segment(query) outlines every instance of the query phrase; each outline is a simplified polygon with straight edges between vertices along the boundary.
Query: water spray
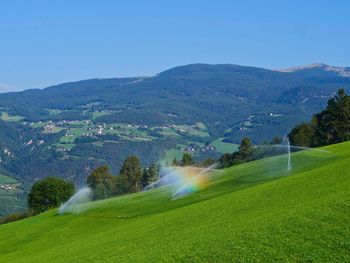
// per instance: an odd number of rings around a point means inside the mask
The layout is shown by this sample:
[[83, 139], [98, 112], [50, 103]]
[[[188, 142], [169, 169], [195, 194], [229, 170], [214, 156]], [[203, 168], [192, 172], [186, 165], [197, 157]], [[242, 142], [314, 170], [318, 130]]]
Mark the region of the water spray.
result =
[[88, 209], [87, 205], [83, 203], [91, 202], [92, 198], [92, 190], [88, 187], [86, 187], [81, 189], [77, 192], [65, 203], [60, 206], [59, 210], [59, 214], [70, 213], [80, 213]]
[[199, 191], [207, 186], [210, 180], [210, 175], [214, 172], [219, 172], [215, 168], [218, 164], [214, 164], [206, 168], [192, 166], [182, 167], [162, 167], [161, 173], [165, 174], [158, 180], [146, 187], [144, 190], [148, 190], [154, 188], [164, 186], [169, 186], [171, 190], [172, 194], [172, 198], [175, 198]]
[[286, 144], [282, 144], [266, 145], [258, 145], [257, 147], [262, 147], [269, 148], [267, 147], [280, 148], [286, 148], [287, 150], [287, 159], [288, 157], [287, 164], [287, 169], [289, 172], [292, 168], [291, 153], [291, 149], [305, 150], [319, 152], [326, 153], [330, 153], [329, 151], [321, 149], [312, 148], [299, 146], [291, 145], [288, 137], [286, 137], [285, 140], [286, 140]]

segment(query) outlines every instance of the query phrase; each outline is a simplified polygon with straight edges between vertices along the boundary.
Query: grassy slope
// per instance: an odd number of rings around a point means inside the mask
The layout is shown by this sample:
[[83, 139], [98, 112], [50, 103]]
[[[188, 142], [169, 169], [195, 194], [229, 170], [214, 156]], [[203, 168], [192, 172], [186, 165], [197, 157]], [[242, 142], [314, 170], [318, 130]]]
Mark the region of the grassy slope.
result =
[[[22, 209], [24, 205], [22, 201], [17, 197], [18, 189], [9, 191], [6, 191], [2, 189], [0, 189], [0, 216], [7, 214], [15, 210], [17, 210]], [[5, 184], [18, 184], [18, 181], [10, 177], [0, 173], [0, 185]]]
[[285, 171], [286, 161], [284, 155], [237, 166], [226, 170], [226, 175], [215, 180], [209, 188], [184, 198], [171, 201], [166, 192], [159, 190], [120, 197], [93, 203], [91, 209], [79, 215], [70, 215], [58, 216], [54, 210], [33, 218], [0, 226], [0, 262], [179, 262], [284, 261], [344, 262], [350, 260], [350, 192], [350, 142], [328, 147], [332, 154], [313, 152], [300, 152], [293, 155], [293, 171], [289, 174]]
[[238, 144], [228, 143], [223, 141], [224, 138], [219, 138], [212, 142], [212, 144], [216, 149], [218, 152], [223, 153], [231, 153], [238, 150]]
[[10, 184], [17, 183], [18, 181], [10, 177], [5, 175], [0, 172], [0, 184]]

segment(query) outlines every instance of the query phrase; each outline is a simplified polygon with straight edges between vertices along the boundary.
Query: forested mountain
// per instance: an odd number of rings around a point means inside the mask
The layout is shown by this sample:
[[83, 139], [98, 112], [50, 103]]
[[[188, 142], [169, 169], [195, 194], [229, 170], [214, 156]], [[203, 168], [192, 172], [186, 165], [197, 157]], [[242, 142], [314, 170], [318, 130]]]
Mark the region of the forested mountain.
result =
[[107, 164], [112, 167], [112, 172], [117, 172], [122, 162], [128, 155], [137, 154], [145, 165], [163, 158], [167, 150], [190, 150], [197, 158], [216, 157], [222, 152], [213, 142], [217, 139], [229, 143], [238, 143], [243, 137], [250, 136], [255, 143], [270, 139], [276, 135], [282, 136], [288, 133], [296, 124], [306, 120], [325, 106], [327, 101], [340, 88], [350, 91], [349, 68], [332, 67], [322, 64], [283, 70], [273, 70], [235, 65], [218, 65], [194, 64], [173, 68], [150, 77], [95, 79], [66, 83], [42, 89], [0, 94], [0, 109], [1, 113], [0, 128], [0, 172], [18, 179], [27, 186], [35, 180], [47, 176], [59, 176], [73, 180], [80, 185], [92, 169], [101, 164]]

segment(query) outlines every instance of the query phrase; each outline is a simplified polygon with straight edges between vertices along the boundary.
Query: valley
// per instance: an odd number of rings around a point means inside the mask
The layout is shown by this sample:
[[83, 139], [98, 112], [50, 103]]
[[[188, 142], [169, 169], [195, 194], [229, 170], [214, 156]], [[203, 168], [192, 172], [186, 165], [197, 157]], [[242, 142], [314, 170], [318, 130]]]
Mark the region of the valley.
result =
[[243, 137], [250, 137], [255, 144], [261, 144], [277, 136], [283, 137], [298, 123], [307, 120], [316, 112], [320, 110], [339, 87], [350, 89], [350, 78], [315, 67], [289, 72], [285, 72], [235, 65], [221, 65], [193, 64], [172, 68], [151, 77], [93, 79], [61, 84], [43, 89], [28, 90], [21, 92], [0, 94], [0, 171], [20, 182], [25, 193], [34, 181], [50, 176], [55, 176], [74, 181], [77, 186], [84, 185], [87, 176], [98, 166], [107, 165], [111, 168], [112, 173], [117, 174], [123, 161], [130, 155], [138, 155], [144, 167], [156, 161], [162, 164], [171, 164], [174, 158], [180, 159], [184, 151], [191, 153], [196, 161], [201, 161], [209, 158], [218, 159], [222, 154], [234, 152]]

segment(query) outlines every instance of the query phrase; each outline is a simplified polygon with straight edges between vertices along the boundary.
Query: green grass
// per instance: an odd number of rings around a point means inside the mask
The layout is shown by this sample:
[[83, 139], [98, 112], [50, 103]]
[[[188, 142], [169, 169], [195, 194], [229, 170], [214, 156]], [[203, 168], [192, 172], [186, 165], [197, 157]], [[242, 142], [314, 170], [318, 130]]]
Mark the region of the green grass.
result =
[[20, 185], [18, 181], [10, 177], [0, 173], [0, 185], [9, 184], [16, 187], [16, 189], [12, 190], [6, 190], [0, 189], [0, 216], [22, 209], [23, 209], [24, 205], [24, 202], [16, 195], [21, 191], [18, 189]]
[[33, 128], [42, 128], [43, 127], [48, 123], [44, 122], [34, 122], [29, 125]]
[[162, 134], [165, 136], [180, 137], [180, 135], [174, 130], [170, 128], [166, 128], [164, 129], [159, 133]]
[[171, 200], [164, 188], [91, 203], [91, 209], [80, 214], [57, 215], [57, 211], [53, 210], [32, 218], [0, 226], [0, 262], [277, 262], [350, 262], [350, 142], [326, 147], [331, 153], [307, 151], [295, 153], [292, 157], [293, 171], [286, 171], [286, 156], [279, 156], [240, 165], [228, 169], [204, 190], [180, 199]]
[[79, 137], [77, 136], [73, 136], [69, 137], [67, 136], [63, 136], [59, 139], [59, 143], [61, 144], [70, 143], [74, 143], [75, 139]]
[[57, 149], [58, 148], [61, 148], [69, 150], [73, 148], [75, 145], [74, 143], [64, 142], [56, 144]]
[[22, 118], [24, 117], [17, 115], [11, 115], [6, 112], [1, 112], [1, 116], [0, 116], [2, 120], [10, 122], [18, 122], [24, 119]]
[[207, 137], [209, 137], [210, 136], [204, 123], [198, 122], [200, 123], [196, 123], [193, 128], [191, 126], [187, 125], [174, 125], [174, 131], [179, 132], [184, 132], [192, 136]]
[[54, 109], [48, 109], [49, 115], [53, 116], [56, 115], [57, 115], [63, 112], [62, 110]]
[[165, 163], [171, 164], [175, 158], [179, 161], [181, 160], [183, 155], [183, 151], [178, 149], [170, 149], [165, 151], [165, 156], [161, 161], [160, 163], [164, 165], [167, 164]]
[[62, 131], [63, 129], [60, 127], [56, 127], [58, 126], [54, 127], [51, 131], [43, 131], [43, 133], [48, 134], [58, 133]]
[[[2, 216], [16, 211], [23, 210], [25, 207], [25, 202], [16, 196], [16, 193], [10, 194], [2, 190], [0, 190], [0, 212], [1, 210], [0, 216]], [[1, 230], [0, 232], [1, 234]]]
[[92, 115], [92, 119], [95, 120], [99, 117], [112, 114], [112, 112], [105, 112], [101, 111], [103, 112], [93, 112]]
[[13, 184], [18, 182], [18, 181], [10, 177], [5, 175], [0, 172], [0, 184]]
[[231, 153], [238, 150], [238, 147], [239, 145], [231, 143], [224, 142], [223, 139], [224, 138], [221, 138], [217, 139], [211, 143], [216, 149], [218, 152], [223, 153]]

